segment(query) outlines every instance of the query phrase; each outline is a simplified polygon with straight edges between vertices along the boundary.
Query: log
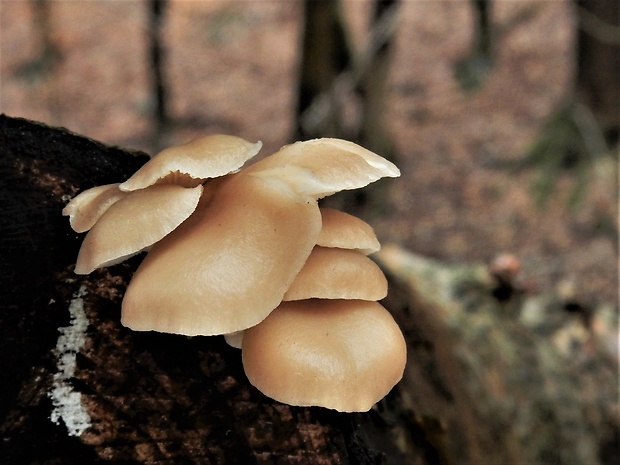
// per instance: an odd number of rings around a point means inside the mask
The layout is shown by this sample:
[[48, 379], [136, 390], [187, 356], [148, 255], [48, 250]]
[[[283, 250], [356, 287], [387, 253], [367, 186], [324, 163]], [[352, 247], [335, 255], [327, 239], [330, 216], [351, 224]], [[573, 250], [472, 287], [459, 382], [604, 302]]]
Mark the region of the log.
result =
[[618, 349], [617, 308], [612, 305], [583, 303], [570, 292], [539, 294], [514, 278], [510, 263], [497, 270], [484, 265], [443, 264], [390, 245], [374, 256], [391, 280], [389, 298], [384, 302], [402, 328], [408, 344], [408, 361], [404, 378], [382, 402], [365, 414], [342, 414], [327, 409], [291, 407], [269, 399], [252, 387], [244, 375], [239, 351], [228, 346], [221, 337], [194, 337], [131, 331], [120, 325], [120, 303], [128, 282], [142, 257], [80, 277], [72, 272], [82, 236], [73, 232], [60, 211], [72, 196], [89, 187], [124, 180], [148, 159], [146, 154], [110, 147], [67, 131], [0, 114], [0, 373], [0, 462], [4, 464], [225, 464], [352, 464], [477, 465], [482, 463], [606, 465], [617, 462], [620, 410], [617, 400]]
[[437, 439], [446, 446], [437, 450], [458, 464], [548, 464], [607, 465], [620, 461], [620, 410], [618, 402], [618, 313], [614, 304], [585, 302], [565, 284], [561, 289], [541, 292], [519, 278], [517, 257], [501, 254], [490, 266], [483, 264], [444, 263], [412, 253], [394, 244], [387, 244], [374, 256], [392, 280], [386, 306], [394, 311], [409, 344], [409, 361], [401, 386], [400, 412], [414, 412], [424, 425], [425, 434], [432, 432], [432, 424], [437, 422]]
[[[3, 465], [32, 463], [93, 464], [109, 462], [127, 464], [233, 464], [375, 464], [401, 461], [402, 455], [393, 444], [389, 428], [377, 411], [361, 414], [343, 414], [321, 408], [302, 408], [283, 405], [266, 397], [250, 385], [242, 369], [240, 351], [225, 344], [223, 337], [190, 337], [150, 332], [133, 332], [120, 325], [120, 303], [129, 279], [142, 257], [84, 276], [74, 275], [73, 269], [82, 236], [73, 232], [60, 211], [73, 195], [92, 186], [123, 181], [148, 159], [147, 155], [108, 146], [59, 128], [0, 115], [0, 281], [0, 369], [2, 374], [0, 412], [0, 461]], [[415, 463], [425, 463], [421, 453]]]

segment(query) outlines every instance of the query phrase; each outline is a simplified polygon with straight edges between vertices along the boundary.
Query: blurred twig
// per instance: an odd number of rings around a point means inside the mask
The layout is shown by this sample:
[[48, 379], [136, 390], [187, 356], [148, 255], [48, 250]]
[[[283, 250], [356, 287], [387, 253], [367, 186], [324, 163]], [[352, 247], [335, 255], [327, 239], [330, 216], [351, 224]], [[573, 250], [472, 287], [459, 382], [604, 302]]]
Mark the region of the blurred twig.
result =
[[620, 45], [620, 28], [618, 25], [612, 24], [600, 18], [580, 5], [577, 5], [577, 9], [580, 26], [586, 32], [594, 37], [598, 40], [604, 43], [614, 45]]
[[165, 12], [168, 0], [149, 0], [149, 18], [148, 33], [150, 65], [152, 93], [154, 102], [153, 109], [154, 130], [153, 139], [154, 152], [159, 151], [162, 137], [165, 130], [169, 122], [169, 118], [167, 100], [167, 87], [164, 74], [165, 64], [165, 55], [162, 37], [162, 29], [165, 19]]

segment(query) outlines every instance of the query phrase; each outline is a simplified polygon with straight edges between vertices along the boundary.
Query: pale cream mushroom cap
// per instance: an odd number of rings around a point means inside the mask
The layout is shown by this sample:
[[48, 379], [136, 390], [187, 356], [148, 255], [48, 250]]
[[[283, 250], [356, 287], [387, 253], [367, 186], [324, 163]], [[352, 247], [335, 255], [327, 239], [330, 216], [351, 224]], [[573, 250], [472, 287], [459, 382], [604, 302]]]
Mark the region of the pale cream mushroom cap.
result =
[[402, 377], [406, 361], [406, 347], [403, 335], [390, 313], [377, 302], [350, 300], [312, 300], [284, 302], [261, 323], [245, 331], [242, 350], [243, 366], [250, 382], [264, 394], [280, 402], [298, 406], [320, 406], [345, 412], [366, 411], [387, 394]]
[[283, 300], [288, 301], [314, 298], [329, 299], [346, 299], [379, 300], [384, 298], [387, 294], [387, 281], [381, 269], [369, 258], [363, 254], [354, 250], [327, 248], [316, 246], [311, 253], [303, 267], [284, 296]]
[[208, 179], [225, 175], [236, 171], [249, 159], [256, 155], [262, 146], [262, 142], [252, 143], [236, 136], [222, 135], [209, 135], [182, 145], [168, 148], [157, 154], [137, 171], [126, 181], [119, 186], [122, 191], [132, 191], [144, 188], [157, 183], [166, 183], [170, 182], [187, 187], [194, 187]]
[[330, 208], [321, 208], [322, 222], [322, 226], [317, 245], [325, 247], [332, 247], [357, 250], [367, 255], [376, 252], [380, 250], [380, 244], [371, 226], [359, 218], [341, 211]]
[[211, 200], [203, 209], [201, 205], [193, 216], [176, 230], [154, 246], [136, 271], [124, 297], [122, 309], [122, 323], [133, 330], [150, 330], [189, 335], [214, 335], [232, 333], [252, 326], [263, 320], [281, 301], [282, 297], [309, 256], [320, 232], [321, 220], [319, 209], [314, 199], [301, 197], [280, 181], [246, 176], [241, 172], [230, 176], [222, 182]]
[[200, 199], [204, 187], [186, 188], [175, 185], [156, 185], [143, 190], [133, 192], [111, 205], [90, 230], [84, 239], [77, 258], [75, 274], [87, 274], [98, 268], [118, 263], [138, 253], [161, 239], [177, 227], [193, 213]]
[[323, 138], [295, 143], [284, 147], [274, 154], [246, 168], [244, 172], [257, 176], [264, 176], [278, 178], [289, 184], [292, 188], [298, 192], [318, 199], [342, 190], [355, 189], [363, 187], [383, 177], [400, 177], [400, 172], [394, 164], [374, 153], [354, 143], [338, 139]]
[[118, 189], [119, 183], [97, 186], [82, 192], [72, 199], [63, 209], [62, 214], [69, 217], [70, 224], [73, 230], [79, 233], [88, 231], [107, 210], [112, 205], [129, 194]]

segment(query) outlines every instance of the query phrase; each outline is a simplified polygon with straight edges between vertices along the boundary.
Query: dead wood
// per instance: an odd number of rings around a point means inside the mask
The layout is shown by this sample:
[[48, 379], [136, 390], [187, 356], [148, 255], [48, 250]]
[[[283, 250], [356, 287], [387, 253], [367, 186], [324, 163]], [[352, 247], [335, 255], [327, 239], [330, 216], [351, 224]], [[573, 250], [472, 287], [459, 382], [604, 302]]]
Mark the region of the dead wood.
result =
[[60, 212], [71, 196], [94, 185], [123, 181], [148, 159], [145, 155], [110, 147], [66, 131], [21, 119], [0, 116], [0, 282], [0, 369], [2, 373], [0, 411], [0, 460], [4, 465], [35, 463], [90, 464], [94, 463], [209, 464], [293, 463], [298, 464], [365, 464], [398, 463], [403, 458], [391, 443], [389, 429], [376, 412], [357, 415], [339, 414], [325, 409], [288, 407], [265, 397], [249, 384], [243, 372], [239, 351], [226, 345], [222, 337], [186, 337], [166, 334], [133, 332], [120, 325], [120, 304], [127, 282], [141, 257], [85, 277], [73, 275], [73, 267], [81, 240]]

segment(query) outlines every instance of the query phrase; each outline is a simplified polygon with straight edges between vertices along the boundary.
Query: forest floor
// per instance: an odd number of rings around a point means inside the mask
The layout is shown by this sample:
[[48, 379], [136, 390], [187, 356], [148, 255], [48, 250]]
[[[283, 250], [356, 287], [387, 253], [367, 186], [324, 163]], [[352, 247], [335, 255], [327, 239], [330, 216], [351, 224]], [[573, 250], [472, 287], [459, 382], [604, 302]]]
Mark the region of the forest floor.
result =
[[[574, 73], [575, 23], [570, 2], [497, 1], [493, 20], [498, 32], [494, 65], [478, 91], [463, 91], [454, 75], [459, 62], [469, 56], [474, 28], [470, 1], [402, 1], [393, 59], [385, 120], [396, 149], [396, 161], [402, 172], [402, 178], [382, 181], [389, 195], [382, 211], [365, 212], [383, 243], [396, 242], [415, 252], [447, 262], [490, 262], [501, 253], [512, 253], [521, 263], [520, 281], [531, 291], [561, 290], [586, 305], [616, 301], [618, 289], [616, 168], [611, 156], [593, 159], [586, 171], [588, 186], [575, 205], [568, 200], [577, 183], [577, 175], [567, 170], [552, 174], [553, 191], [546, 203], [537, 202], [532, 187], [544, 172], [539, 166], [517, 171], [508, 167], [525, 156], [547, 120], [569, 97]], [[155, 148], [150, 113], [154, 103], [149, 89], [146, 32], [148, 15], [146, 1], [106, 2], [79, 2], [61, 0], [49, 2], [49, 21], [37, 22], [32, 3], [0, 1], [0, 112], [64, 127], [106, 143], [153, 152]], [[164, 34], [172, 125], [159, 141], [164, 147], [209, 133], [224, 132], [263, 142], [265, 155], [290, 142], [293, 126], [302, 2], [246, 1], [192, 1], [172, 0], [167, 10]], [[369, 1], [352, 0], [343, 3], [355, 42], [361, 49], [366, 41]], [[41, 36], [47, 26], [58, 55], [50, 61], [41, 60]], [[349, 116], [354, 119], [356, 107], [352, 105]]]

